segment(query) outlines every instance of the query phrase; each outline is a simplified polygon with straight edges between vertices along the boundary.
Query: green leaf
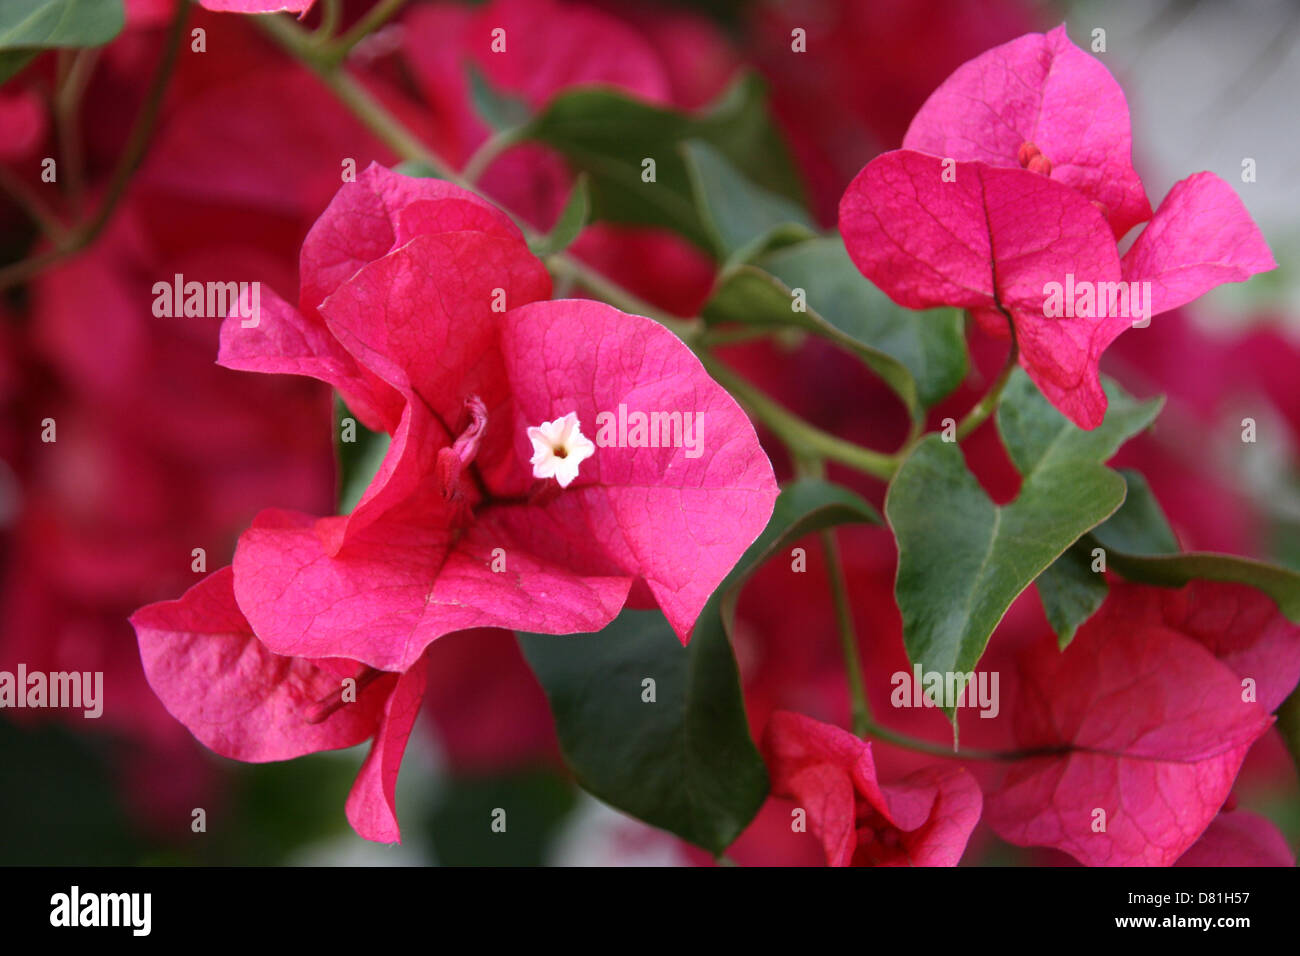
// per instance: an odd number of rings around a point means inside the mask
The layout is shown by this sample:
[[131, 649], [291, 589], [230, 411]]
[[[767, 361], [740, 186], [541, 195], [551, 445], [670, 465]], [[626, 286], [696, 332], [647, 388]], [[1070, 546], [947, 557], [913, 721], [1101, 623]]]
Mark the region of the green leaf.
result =
[[[1091, 573], [1092, 548], [1104, 548], [1108, 568], [1130, 580], [1162, 587], [1181, 587], [1193, 580], [1202, 579], [1244, 584], [1268, 594], [1287, 618], [1300, 624], [1300, 573], [1244, 557], [1206, 552], [1179, 552], [1175, 535], [1143, 475], [1125, 468], [1122, 472], [1127, 484], [1127, 497], [1118, 511], [1084, 538], [1037, 580], [1040, 594], [1052, 619], [1049, 602], [1056, 599], [1043, 592], [1044, 584], [1082, 589], [1085, 578], [1091, 584], [1101, 583], [1101, 600], [1107, 592], [1102, 575]], [[1070, 559], [1075, 550], [1087, 553], [1087, 565], [1080, 566]], [[1064, 648], [1074, 631], [1065, 636], [1052, 620]], [[1087, 619], [1091, 612], [1081, 615], [1075, 626]], [[1059, 579], [1069, 578], [1069, 585], [1058, 585]]]
[[1176, 539], [1163, 512], [1144, 479], [1135, 472], [1125, 471], [1129, 485], [1129, 497], [1118, 513], [1090, 534], [1093, 543], [1105, 547], [1108, 567], [1130, 580], [1166, 587], [1180, 587], [1192, 580], [1200, 579], [1245, 584], [1268, 594], [1287, 618], [1300, 624], [1300, 573], [1248, 558], [1207, 552], [1179, 552]]
[[590, 201], [587, 174], [579, 175], [554, 226], [549, 233], [530, 242], [530, 250], [537, 256], [541, 258], [563, 251], [574, 241], [587, 223], [590, 212]]
[[[764, 255], [752, 265], [728, 269], [702, 315], [713, 325], [732, 322], [808, 329], [859, 356], [900, 398], [915, 420], [923, 417], [924, 409], [945, 397], [964, 379], [969, 365], [960, 310], [944, 309], [917, 312], [901, 309], [857, 272], [838, 237], [810, 239]], [[793, 289], [803, 289], [803, 310], [797, 310]]]
[[891, 483], [885, 503], [886, 517], [894, 531], [900, 554], [894, 593], [903, 616], [904, 640], [910, 660], [928, 671], [969, 674], [976, 665], [991, 634], [1015, 598], [1083, 534], [1114, 512], [1124, 498], [1123, 478], [1096, 462], [1076, 459], [1051, 464], [1027, 477], [1015, 502], [996, 507], [967, 468], [960, 447], [933, 434], [917, 445]]
[[98, 46], [108, 43], [121, 32], [124, 24], [124, 8], [122, 0], [4, 0], [0, 5], [0, 50], [21, 50]]
[[1037, 471], [1075, 459], [1103, 462], [1113, 456], [1122, 444], [1151, 424], [1164, 404], [1163, 396], [1139, 402], [1128, 395], [1111, 380], [1103, 378], [1102, 384], [1108, 398], [1108, 408], [1103, 423], [1095, 429], [1083, 430], [1074, 425], [1054, 408], [1022, 370], [1017, 368], [1007, 383], [997, 414], [998, 429], [1008, 452], [1018, 471], [1027, 479]]
[[[520, 138], [546, 143], [564, 155], [574, 167], [591, 175], [592, 218], [615, 222], [661, 226], [674, 230], [713, 255], [723, 255], [696, 205], [691, 177], [679, 148], [686, 140], [700, 140], [715, 148], [760, 188], [799, 200], [798, 180], [781, 139], [769, 119], [764, 106], [761, 81], [749, 74], [737, 81], [710, 110], [698, 116], [655, 106], [608, 88], [581, 88], [558, 96], [518, 132]], [[655, 181], [643, 181], [643, 160], [654, 159]]]
[[1124, 504], [1111, 518], [1090, 533], [1104, 548], [1132, 555], [1174, 554], [1179, 552], [1178, 541], [1144, 477], [1133, 469], [1120, 469], [1127, 483], [1127, 494]]
[[1068, 646], [1079, 626], [1100, 608], [1108, 592], [1104, 574], [1093, 571], [1093, 552], [1096, 547], [1134, 554], [1167, 554], [1179, 551], [1177, 541], [1145, 479], [1140, 473], [1129, 469], [1121, 469], [1127, 488], [1125, 501], [1118, 511], [1072, 548], [1039, 577], [1036, 583], [1040, 598], [1062, 649]]
[[1079, 627], [1100, 608], [1108, 593], [1104, 574], [1092, 572], [1093, 557], [1086, 538], [1073, 545], [1037, 577], [1035, 584], [1048, 620], [1058, 639], [1058, 645], [1062, 650], [1071, 642]]
[[1090, 537], [1106, 549], [1108, 566], [1130, 580], [1168, 587], [1180, 587], [1195, 579], [1245, 584], [1268, 594], [1287, 618], [1300, 624], [1300, 573], [1248, 558], [1208, 552], [1179, 552], [1177, 541], [1161, 508], [1143, 477], [1136, 472], [1124, 470], [1129, 487], [1129, 496], [1124, 505], [1111, 519], [1093, 531]]
[[841, 237], [835, 236], [795, 245], [767, 256], [758, 264], [791, 288], [805, 288], [809, 306], [834, 327], [855, 340], [891, 356], [907, 368], [916, 381], [918, 399], [926, 408], [938, 402], [959, 385], [969, 371], [962, 312], [956, 309], [914, 311], [901, 308], [859, 273], [846, 251]]
[[501, 92], [492, 86], [479, 68], [474, 63], [468, 63], [466, 69], [472, 104], [478, 116], [496, 132], [518, 128], [527, 124], [531, 117], [531, 110], [523, 100]]
[[787, 197], [767, 191], [748, 180], [714, 147], [700, 140], [689, 140], [681, 146], [694, 191], [695, 200], [715, 246], [727, 261], [743, 261], [774, 243], [784, 244], [814, 236], [813, 225], [802, 207]]
[[378, 471], [388, 450], [392, 438], [385, 433], [371, 431], [352, 415], [342, 400], [336, 397], [336, 416], [335, 441], [339, 464], [339, 514], [350, 514]]
[[[1162, 405], [1162, 398], [1137, 403], [1111, 382], [1104, 382], [1111, 403], [1104, 424], [1091, 431], [1080, 430], [1052, 407], [1022, 371], [1015, 370], [1005, 390], [996, 420], [1004, 442], [1023, 479], [1018, 497], [1005, 507], [995, 505], [967, 468], [959, 447], [934, 434], [918, 444], [892, 481], [886, 500], [886, 515], [898, 541], [899, 561], [895, 591], [904, 622], [904, 640], [911, 660], [929, 670], [947, 673], [970, 673], [982, 655], [991, 634], [1015, 598], [1085, 533], [1114, 513], [1125, 499], [1125, 479], [1102, 464], [1125, 440], [1151, 423]], [[1049, 600], [1060, 598], [1048, 611], [1066, 632], [1096, 595], [1059, 580], [1076, 561], [1048, 580]]]
[[[747, 576], [770, 555], [804, 534], [837, 524], [880, 520], [870, 505], [850, 491], [820, 480], [805, 480], [783, 489], [768, 527], [750, 547], [704, 608], [688, 646], [683, 648], [659, 612], [626, 611], [596, 636], [518, 635], [520, 646], [547, 694], [565, 757], [582, 786], [601, 800], [719, 855], [746, 827], [766, 797], [768, 785], [764, 764], [749, 734], [737, 668], [728, 634], [737, 591]], [[643, 701], [644, 679], [654, 679], [655, 702]]]

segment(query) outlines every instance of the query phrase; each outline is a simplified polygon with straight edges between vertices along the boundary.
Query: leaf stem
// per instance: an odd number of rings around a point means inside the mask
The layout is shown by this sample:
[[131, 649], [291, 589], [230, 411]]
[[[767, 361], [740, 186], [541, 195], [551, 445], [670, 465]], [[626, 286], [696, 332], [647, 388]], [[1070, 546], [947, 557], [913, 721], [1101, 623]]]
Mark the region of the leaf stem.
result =
[[500, 130], [487, 139], [469, 158], [462, 170], [462, 176], [467, 183], [477, 183], [492, 162], [517, 141], [517, 129]]
[[651, 318], [671, 331], [689, 344], [693, 344], [699, 335], [699, 324], [691, 320], [675, 317], [647, 302], [580, 261], [562, 252], [548, 257], [548, 264], [556, 277], [565, 277], [623, 311]]
[[988, 761], [1014, 761], [1068, 752], [1067, 747], [1056, 747], [1000, 751], [971, 748], [954, 749], [945, 745], [895, 732], [870, 720], [859, 736], [874, 738], [899, 747], [952, 759], [964, 759]]
[[850, 692], [852, 725], [854, 733], [861, 737], [873, 723], [866, 688], [848, 596], [841, 556], [833, 529], [825, 529], [819, 534], [825, 556], [840, 640]]
[[341, 18], [341, 0], [324, 0], [322, 7], [322, 16], [321, 21], [316, 29], [310, 36], [312, 42], [320, 44], [328, 44], [333, 38]]
[[899, 464], [897, 457], [869, 450], [820, 430], [782, 407], [705, 350], [697, 350], [697, 354], [708, 372], [758, 419], [770, 428], [795, 454], [833, 460], [887, 482], [892, 477]]
[[956, 426], [956, 439], [962, 441], [987, 420], [997, 408], [1003, 391], [1018, 362], [1018, 345], [1013, 332], [1011, 344], [1005, 364], [991, 387], [979, 401], [968, 412]]

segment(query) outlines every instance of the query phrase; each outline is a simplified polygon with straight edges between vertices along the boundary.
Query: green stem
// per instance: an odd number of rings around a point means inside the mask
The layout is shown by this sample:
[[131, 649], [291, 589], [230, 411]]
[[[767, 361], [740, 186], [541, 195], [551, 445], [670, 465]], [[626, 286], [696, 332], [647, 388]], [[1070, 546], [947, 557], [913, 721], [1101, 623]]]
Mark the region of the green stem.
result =
[[988, 419], [997, 408], [1003, 391], [1018, 362], [1018, 345], [1012, 332], [1013, 336], [1005, 365], [989, 390], [968, 412], [957, 425], [956, 436], [958, 441], [963, 440]]
[[872, 724], [871, 708], [867, 697], [864, 675], [860, 659], [841, 557], [833, 529], [825, 529], [820, 535], [826, 562], [840, 640], [850, 692], [852, 725], [853, 732], [861, 737]]
[[113, 211], [143, 159], [160, 111], [164, 93], [178, 57], [188, 10], [188, 3], [178, 3], [166, 37], [163, 55], [124, 149], [111, 176], [98, 209], [91, 219], [75, 227], [66, 237], [65, 242], [43, 253], [0, 269], [0, 291], [29, 279], [47, 267], [83, 249], [95, 240], [109, 220]]
[[581, 286], [608, 303], [623, 311], [651, 318], [671, 331], [691, 345], [698, 336], [699, 323], [673, 316], [647, 302], [578, 260], [566, 254], [559, 253], [548, 257], [548, 264], [553, 274], [558, 278], [565, 278]]
[[898, 467], [898, 459], [894, 456], [872, 451], [820, 430], [787, 410], [753, 386], [705, 350], [696, 354], [715, 380], [724, 386], [756, 418], [762, 422], [795, 453], [835, 461], [885, 481], [890, 480]]
[[864, 729], [858, 736], [869, 737], [900, 747], [941, 757], [993, 761], [1015, 761], [1068, 752], [1068, 748], [1059, 747], [1002, 751], [983, 750], [976, 748], [964, 748], [957, 750], [944, 745], [898, 733], [882, 726], [870, 720]]
[[336, 65], [344, 61], [353, 49], [371, 33], [378, 29], [399, 12], [407, 0], [381, 0], [358, 20], [329, 50], [327, 54], [330, 61]]
[[312, 42], [320, 44], [327, 44], [332, 40], [336, 31], [341, 18], [341, 0], [324, 0], [321, 21], [317, 28], [311, 35]]
[[288, 52], [308, 66], [343, 104], [379, 139], [403, 159], [420, 161], [432, 168], [439, 177], [467, 189], [472, 188], [445, 162], [417, 138], [359, 83], [327, 57], [322, 57], [310, 41], [310, 37], [286, 15], [256, 17], [252, 20]]
[[498, 132], [485, 141], [473, 154], [463, 167], [462, 176], [465, 181], [473, 184], [477, 183], [487, 169], [495, 159], [516, 142], [518, 132], [512, 128]]

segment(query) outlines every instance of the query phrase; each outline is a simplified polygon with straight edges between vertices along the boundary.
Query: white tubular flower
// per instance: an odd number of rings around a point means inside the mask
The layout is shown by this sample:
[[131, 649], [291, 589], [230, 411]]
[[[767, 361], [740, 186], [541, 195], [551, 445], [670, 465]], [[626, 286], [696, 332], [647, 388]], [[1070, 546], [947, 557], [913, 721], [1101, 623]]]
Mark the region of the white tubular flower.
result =
[[577, 477], [580, 463], [595, 453], [595, 445], [591, 440], [582, 435], [576, 412], [571, 412], [561, 418], [527, 429], [527, 435], [533, 445], [534, 452], [530, 462], [535, 477], [541, 479], [554, 478], [562, 488], [566, 487]]

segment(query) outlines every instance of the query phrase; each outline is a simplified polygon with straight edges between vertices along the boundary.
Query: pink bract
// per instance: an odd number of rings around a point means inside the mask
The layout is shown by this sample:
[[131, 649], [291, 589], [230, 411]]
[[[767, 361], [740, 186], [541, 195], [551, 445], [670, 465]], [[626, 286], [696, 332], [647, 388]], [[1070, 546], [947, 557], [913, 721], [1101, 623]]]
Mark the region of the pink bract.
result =
[[[425, 667], [422, 661], [401, 675], [375, 673], [356, 661], [289, 658], [272, 653], [256, 638], [234, 601], [232, 569], [222, 568], [191, 588], [181, 599], [147, 606], [132, 616], [148, 681], [169, 711], [215, 753], [246, 762], [282, 760], [317, 751], [350, 747], [373, 737], [373, 744], [347, 800], [347, 818], [362, 837], [394, 843], [400, 839], [395, 807], [395, 784], [400, 762], [425, 690]], [[354, 680], [355, 700], [346, 701], [344, 680]]]
[[1023, 143], [1032, 142], [1051, 162], [1052, 178], [1103, 204], [1117, 240], [1152, 213], [1141, 181], [1132, 165], [1132, 141], [1129, 112], [1123, 91], [1103, 64], [1071, 43], [1063, 24], [1046, 34], [1030, 33], [992, 49], [960, 66], [929, 98], [915, 115], [903, 141], [903, 148], [963, 161], [977, 161], [994, 166], [1021, 168], [1017, 153]]
[[[1115, 582], [1106, 602], [1063, 653], [1044, 640], [1022, 656], [1020, 700], [1016, 709], [1017, 739], [1023, 748], [1057, 751], [1019, 761], [988, 803], [987, 820], [1003, 838], [1021, 845], [1045, 845], [1064, 850], [1087, 865], [1169, 865], [1196, 841], [1226, 800], [1247, 749], [1273, 724], [1269, 711], [1292, 690], [1300, 673], [1300, 629], [1284, 620], [1269, 600], [1242, 586], [1198, 582], [1176, 592]], [[1244, 678], [1255, 680], [1253, 698]]]
[[811, 832], [822, 841], [829, 865], [956, 866], [980, 815], [982, 800], [978, 784], [965, 770], [957, 767], [926, 766], [894, 784], [879, 784], [871, 744], [840, 728], [791, 712], [776, 712], [767, 726], [764, 749], [775, 795], [793, 797], [805, 811]]

